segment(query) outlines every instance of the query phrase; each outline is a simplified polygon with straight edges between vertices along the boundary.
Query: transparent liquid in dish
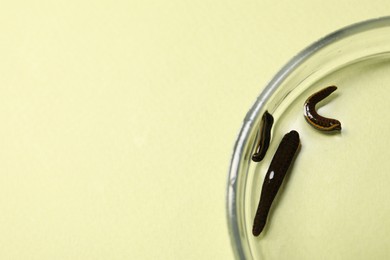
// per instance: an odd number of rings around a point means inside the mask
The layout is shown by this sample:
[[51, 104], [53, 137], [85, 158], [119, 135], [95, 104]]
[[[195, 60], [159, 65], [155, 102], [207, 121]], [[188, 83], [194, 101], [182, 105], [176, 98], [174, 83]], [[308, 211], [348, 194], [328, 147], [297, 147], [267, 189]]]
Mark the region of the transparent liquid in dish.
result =
[[[382, 56], [352, 64], [325, 77], [310, 86], [299, 88], [281, 103], [273, 114], [275, 120], [273, 128], [271, 144], [266, 156], [262, 162], [258, 163], [251, 162], [249, 167], [245, 197], [245, 223], [251, 252], [254, 259], [387, 259], [390, 255], [390, 172], [390, 62], [388, 57]], [[266, 227], [259, 237], [254, 237], [251, 233], [253, 220], [258, 204], [262, 183], [270, 162], [283, 135], [294, 129], [300, 133], [301, 147], [293, 166], [288, 173], [271, 209]], [[339, 88], [317, 106], [317, 111], [323, 116], [338, 119], [343, 126], [340, 133], [328, 134], [316, 130], [305, 121], [303, 114], [303, 103], [310, 95], [329, 85], [335, 85]]]

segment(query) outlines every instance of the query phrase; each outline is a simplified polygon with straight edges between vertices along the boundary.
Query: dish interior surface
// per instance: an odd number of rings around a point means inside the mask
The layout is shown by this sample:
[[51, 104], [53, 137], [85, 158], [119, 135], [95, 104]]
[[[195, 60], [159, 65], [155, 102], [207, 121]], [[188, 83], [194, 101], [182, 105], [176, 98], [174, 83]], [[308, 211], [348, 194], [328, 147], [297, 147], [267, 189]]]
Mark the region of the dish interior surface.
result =
[[[387, 56], [378, 56], [342, 68], [322, 78], [309, 86], [298, 89], [282, 102], [273, 113], [275, 120], [273, 128], [271, 145], [263, 161], [259, 163], [250, 162], [245, 194], [245, 222], [250, 249], [254, 259], [316, 259], [324, 257], [328, 259], [385, 259], [390, 253], [390, 241], [387, 237], [390, 233], [390, 146], [390, 96], [390, 62]], [[301, 148], [273, 204], [266, 227], [259, 237], [255, 237], [250, 233], [259, 200], [263, 180], [271, 160], [282, 137], [291, 130], [299, 131], [301, 142]], [[310, 95], [329, 85], [335, 85], [339, 88], [327, 98], [317, 105], [317, 110], [320, 115], [338, 119], [342, 125], [342, 131], [329, 134], [319, 131], [307, 123], [303, 115], [303, 104]]]

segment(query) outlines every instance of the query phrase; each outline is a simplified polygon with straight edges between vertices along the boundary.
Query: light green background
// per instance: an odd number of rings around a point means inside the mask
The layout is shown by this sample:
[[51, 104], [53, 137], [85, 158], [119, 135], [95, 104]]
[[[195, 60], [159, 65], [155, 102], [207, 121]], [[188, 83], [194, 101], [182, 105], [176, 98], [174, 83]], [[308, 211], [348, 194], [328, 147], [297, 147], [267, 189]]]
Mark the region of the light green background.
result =
[[0, 259], [233, 259], [225, 215], [225, 189], [229, 162], [235, 139], [245, 114], [263, 87], [286, 61], [313, 41], [341, 27], [358, 21], [390, 14], [390, 2], [385, 0], [335, 1], [186, 1], [39, 1], [0, 1]]

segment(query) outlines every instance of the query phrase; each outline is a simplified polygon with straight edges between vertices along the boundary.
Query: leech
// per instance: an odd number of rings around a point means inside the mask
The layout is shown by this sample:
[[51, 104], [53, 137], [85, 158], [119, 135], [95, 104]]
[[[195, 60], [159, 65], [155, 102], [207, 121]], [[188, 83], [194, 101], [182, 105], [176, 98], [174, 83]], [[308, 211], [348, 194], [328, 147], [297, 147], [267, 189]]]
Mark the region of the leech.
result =
[[316, 104], [327, 97], [338, 88], [335, 86], [330, 86], [325, 88], [318, 92], [310, 96], [306, 101], [304, 105], [304, 114], [305, 118], [310, 125], [319, 130], [326, 131], [341, 130], [341, 124], [339, 120], [324, 117], [319, 115], [315, 109]]
[[268, 149], [271, 137], [271, 130], [274, 120], [272, 115], [266, 111], [265, 112], [262, 117], [259, 130], [259, 140], [257, 144], [255, 149], [255, 153], [252, 156], [252, 160], [255, 162], [260, 162], [264, 157]]
[[276, 196], [279, 189], [282, 183], [287, 171], [292, 163], [296, 153], [300, 145], [299, 133], [293, 130], [285, 135], [279, 145], [270, 165], [264, 180], [261, 193], [260, 199], [254, 221], [252, 232], [254, 236], [258, 236], [263, 230], [265, 226], [270, 209], [273, 201]]

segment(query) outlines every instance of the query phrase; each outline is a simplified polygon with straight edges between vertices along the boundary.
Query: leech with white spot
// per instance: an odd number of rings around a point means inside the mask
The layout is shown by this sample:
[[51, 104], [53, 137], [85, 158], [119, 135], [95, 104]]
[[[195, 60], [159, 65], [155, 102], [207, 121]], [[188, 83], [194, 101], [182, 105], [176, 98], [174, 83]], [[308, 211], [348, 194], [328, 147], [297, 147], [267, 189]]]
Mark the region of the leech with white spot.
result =
[[254, 236], [258, 236], [263, 230], [265, 226], [270, 209], [273, 201], [276, 196], [278, 191], [289, 168], [292, 163], [296, 153], [300, 145], [299, 133], [293, 130], [285, 135], [280, 143], [274, 156], [272, 160], [264, 180], [262, 188], [261, 195], [254, 221], [252, 232]]

